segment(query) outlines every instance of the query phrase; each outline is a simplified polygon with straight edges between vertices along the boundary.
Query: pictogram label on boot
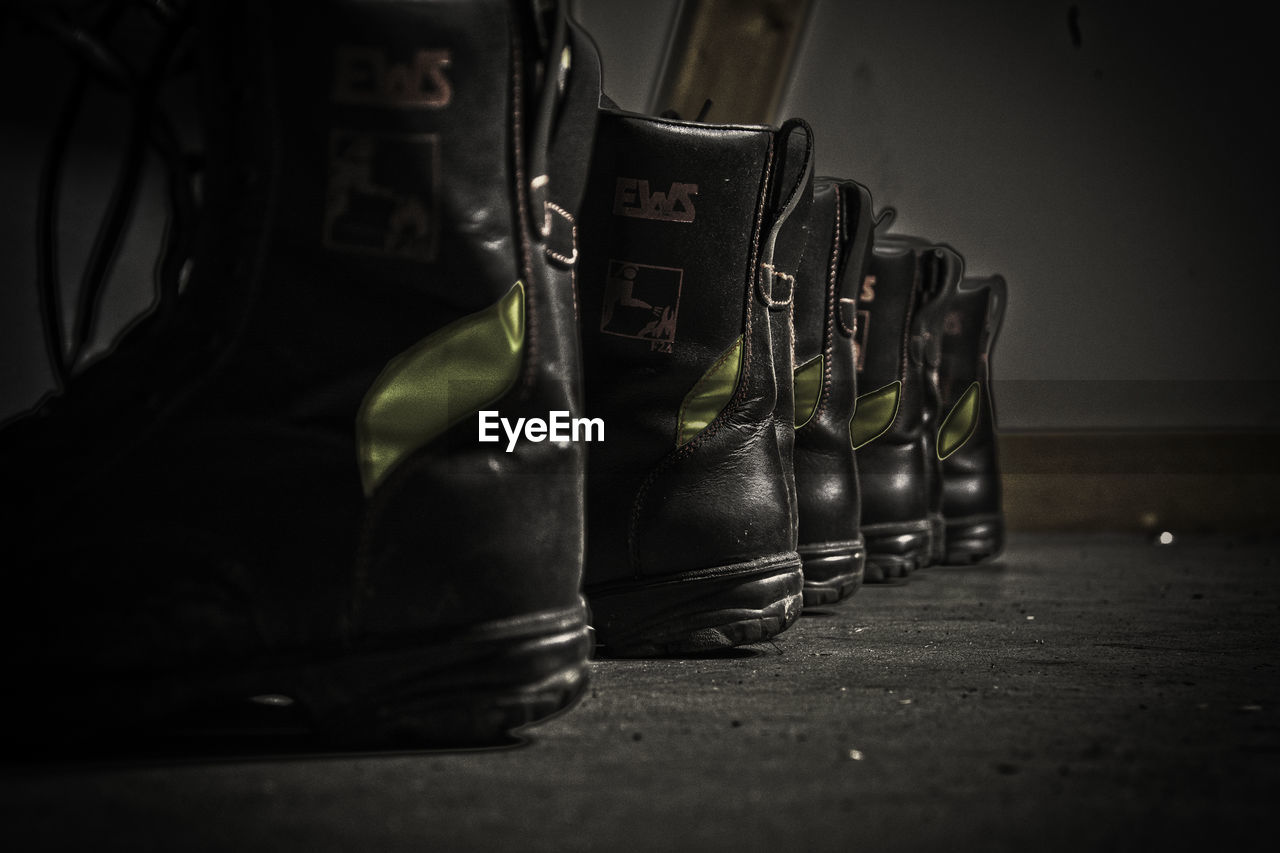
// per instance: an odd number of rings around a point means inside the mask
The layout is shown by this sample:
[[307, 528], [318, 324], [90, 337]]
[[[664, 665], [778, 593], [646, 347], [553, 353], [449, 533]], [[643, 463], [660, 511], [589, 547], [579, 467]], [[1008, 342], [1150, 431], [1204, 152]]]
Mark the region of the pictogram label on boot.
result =
[[649, 180], [619, 177], [616, 184], [614, 211], [615, 215], [662, 221], [690, 223], [694, 221], [696, 212], [693, 201], [698, 192], [697, 184], [673, 182], [668, 190], [651, 190]]
[[430, 262], [436, 259], [439, 240], [438, 209], [439, 142], [437, 134], [390, 134], [337, 128], [331, 132], [323, 239], [326, 248]]
[[638, 263], [610, 259], [607, 280], [605, 284], [600, 331], [607, 334], [650, 341], [650, 351], [671, 352], [675, 337], [683, 273], [682, 269], [647, 265]]

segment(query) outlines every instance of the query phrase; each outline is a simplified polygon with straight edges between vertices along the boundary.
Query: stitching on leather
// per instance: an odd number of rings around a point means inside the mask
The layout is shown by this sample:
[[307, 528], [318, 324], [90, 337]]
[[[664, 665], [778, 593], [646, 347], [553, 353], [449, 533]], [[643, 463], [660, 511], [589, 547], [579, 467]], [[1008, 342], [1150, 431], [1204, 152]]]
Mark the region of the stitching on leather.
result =
[[911, 289], [908, 296], [903, 335], [900, 347], [900, 380], [905, 384], [910, 371], [910, 346], [912, 331], [912, 323], [914, 318], [916, 297], [920, 286], [920, 266], [913, 252], [913, 277]]
[[[570, 213], [556, 203], [549, 201], [544, 201], [544, 207], [547, 211], [546, 218], [547, 222], [551, 221], [550, 213], [554, 211], [570, 223], [571, 231], [572, 256], [566, 256], [553, 250], [549, 245], [544, 246], [544, 252], [551, 258], [567, 266], [574, 267], [578, 258], [576, 221]], [[548, 237], [551, 232], [548, 228]]]
[[761, 279], [757, 277], [758, 294], [763, 302], [771, 309], [782, 309], [792, 304], [794, 292], [795, 276], [783, 272], [777, 271], [771, 263], [763, 262], [760, 267], [768, 272], [770, 282], [775, 278], [785, 280], [789, 286], [786, 300], [774, 300], [772, 293], [773, 289], [770, 283], [769, 292], [765, 292]]
[[543, 248], [549, 256], [567, 266], [570, 274], [570, 283], [573, 302], [575, 323], [580, 322], [580, 312], [576, 272], [576, 263], [579, 256], [577, 237], [576, 221], [572, 214], [554, 202], [547, 201], [543, 203], [550, 209], [558, 213], [571, 224], [571, 236], [572, 256], [568, 258], [551, 250], [549, 246]]
[[825, 412], [829, 401], [832, 378], [832, 359], [834, 351], [834, 335], [835, 315], [839, 312], [838, 293], [838, 281], [842, 226], [843, 193], [837, 184], [835, 196], [835, 219], [828, 273], [826, 306], [827, 310], [824, 323], [823, 344], [824, 363], [823, 370], [823, 383], [817, 408], [813, 414], [811, 421], [817, 422]]

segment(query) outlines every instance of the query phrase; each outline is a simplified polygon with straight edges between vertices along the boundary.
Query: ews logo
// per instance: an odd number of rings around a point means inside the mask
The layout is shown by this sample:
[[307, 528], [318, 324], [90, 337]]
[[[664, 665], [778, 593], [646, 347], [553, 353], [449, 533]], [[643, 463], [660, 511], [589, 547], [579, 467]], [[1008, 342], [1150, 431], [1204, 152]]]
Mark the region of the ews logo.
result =
[[875, 301], [875, 286], [877, 282], [876, 276], [872, 275], [867, 275], [864, 279], [858, 299], [864, 303]]
[[338, 46], [336, 53], [333, 101], [340, 104], [411, 109], [436, 109], [446, 107], [452, 101], [452, 85], [445, 72], [451, 65], [451, 55], [449, 50], [418, 50], [404, 62], [392, 61], [385, 50], [376, 47]]
[[614, 215], [663, 221], [692, 223], [695, 217], [695, 210], [692, 198], [698, 194], [698, 185], [674, 182], [667, 192], [651, 191], [648, 180], [618, 177], [615, 194]]

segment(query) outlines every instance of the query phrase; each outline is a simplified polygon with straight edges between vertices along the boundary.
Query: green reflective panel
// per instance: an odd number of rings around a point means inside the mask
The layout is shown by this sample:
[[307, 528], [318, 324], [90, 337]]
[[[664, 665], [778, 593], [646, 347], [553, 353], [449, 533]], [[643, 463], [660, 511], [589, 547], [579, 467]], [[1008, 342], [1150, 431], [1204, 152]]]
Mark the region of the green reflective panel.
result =
[[743, 341], [740, 336], [699, 380], [684, 399], [679, 412], [677, 446], [683, 445], [708, 426], [721, 412], [732, 397], [738, 385]]
[[943, 421], [939, 429], [937, 443], [937, 454], [939, 459], [945, 459], [961, 447], [974, 433], [978, 424], [981, 398], [979, 383], [975, 381], [967, 389]]
[[804, 426], [813, 416], [817, 408], [823, 384], [824, 357], [820, 355], [797, 368], [794, 375], [795, 424], [797, 428]]
[[854, 415], [850, 422], [850, 437], [855, 450], [867, 444], [886, 432], [894, 422], [899, 408], [901, 392], [901, 381], [896, 381], [879, 389], [857, 397]]
[[501, 300], [485, 309], [459, 319], [428, 336], [389, 362], [367, 392], [357, 416], [357, 444], [362, 481], [366, 494], [371, 494], [398, 462], [429, 443], [459, 421], [502, 397], [515, 384], [521, 364], [524, 339], [524, 288], [519, 281]]

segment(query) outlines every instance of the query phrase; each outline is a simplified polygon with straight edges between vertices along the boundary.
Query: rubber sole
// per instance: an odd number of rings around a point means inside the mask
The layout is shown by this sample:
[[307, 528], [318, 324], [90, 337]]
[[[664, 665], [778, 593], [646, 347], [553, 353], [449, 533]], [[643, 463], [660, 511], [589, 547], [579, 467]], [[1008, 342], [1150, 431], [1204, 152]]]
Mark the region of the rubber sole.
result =
[[1003, 515], [985, 515], [946, 521], [946, 545], [944, 563], [950, 565], [968, 565], [992, 559], [1002, 552], [1005, 539], [1005, 526]]
[[703, 653], [769, 640], [794, 623], [802, 608], [803, 575], [799, 555], [793, 552], [763, 559], [674, 576], [614, 583], [587, 589], [599, 655], [606, 657], [665, 657]]
[[866, 547], [860, 535], [855, 541], [800, 546], [799, 551], [803, 566], [804, 579], [803, 590], [803, 604], [805, 608], [835, 603], [852, 596], [862, 585], [866, 563]]
[[[49, 738], [69, 745], [78, 740], [101, 745], [181, 740], [190, 743], [233, 738], [305, 741], [316, 746], [363, 749], [473, 747], [510, 743], [513, 731], [566, 710], [580, 698], [587, 684], [592, 642], [584, 605], [573, 610], [481, 624], [416, 647], [220, 671], [191, 671], [159, 677], [89, 681], [68, 679], [51, 685], [57, 692], [38, 697], [50, 707], [26, 709], [39, 717], [32, 722]], [[66, 691], [76, 690], [74, 704], [66, 699]]]
[[907, 577], [927, 563], [931, 545], [931, 523], [928, 518], [914, 521], [864, 525], [862, 531], [866, 544], [867, 553], [864, 583], [880, 583]]

